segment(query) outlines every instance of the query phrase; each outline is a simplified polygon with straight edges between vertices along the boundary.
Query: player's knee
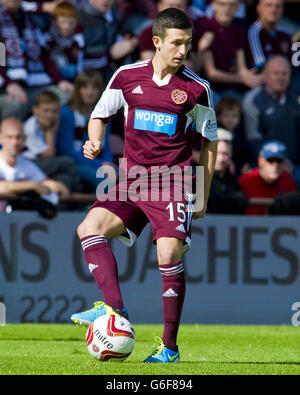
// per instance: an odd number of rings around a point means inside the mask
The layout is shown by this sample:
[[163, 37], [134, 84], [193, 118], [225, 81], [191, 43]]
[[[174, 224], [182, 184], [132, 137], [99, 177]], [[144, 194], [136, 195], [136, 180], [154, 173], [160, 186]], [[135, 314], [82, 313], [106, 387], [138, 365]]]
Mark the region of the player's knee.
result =
[[96, 223], [94, 221], [90, 221], [87, 219], [85, 219], [77, 228], [77, 233], [79, 238], [87, 237], [88, 236], [98, 234], [105, 235], [105, 231], [101, 225], [101, 223], [94, 224]]
[[85, 237], [86, 233], [86, 227], [84, 221], [77, 227], [77, 234], [80, 239], [84, 237]]
[[110, 237], [111, 233], [111, 224], [105, 219], [106, 218], [101, 216], [100, 215], [98, 219], [97, 216], [88, 215], [80, 225], [78, 226], [77, 231], [78, 236], [81, 240], [81, 238], [93, 235], [101, 235], [105, 236]]
[[181, 261], [182, 253], [182, 243], [178, 242], [172, 242], [168, 243], [159, 244], [157, 249], [158, 261], [159, 265], [165, 265]]

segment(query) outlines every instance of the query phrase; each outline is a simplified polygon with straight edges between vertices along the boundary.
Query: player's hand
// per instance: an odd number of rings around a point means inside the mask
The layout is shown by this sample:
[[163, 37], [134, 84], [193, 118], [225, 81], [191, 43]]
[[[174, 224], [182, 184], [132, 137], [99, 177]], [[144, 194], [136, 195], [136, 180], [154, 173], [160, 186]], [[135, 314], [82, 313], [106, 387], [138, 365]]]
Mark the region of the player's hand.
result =
[[17, 83], [13, 83], [15, 82], [11, 83], [6, 87], [6, 91], [9, 97], [9, 101], [13, 101], [14, 98], [22, 104], [26, 104], [28, 101], [28, 97], [24, 89]]
[[83, 147], [83, 152], [85, 157], [89, 159], [94, 160], [100, 154], [102, 146], [101, 142], [99, 141], [97, 141], [93, 142], [89, 140], [87, 141], [86, 141]]

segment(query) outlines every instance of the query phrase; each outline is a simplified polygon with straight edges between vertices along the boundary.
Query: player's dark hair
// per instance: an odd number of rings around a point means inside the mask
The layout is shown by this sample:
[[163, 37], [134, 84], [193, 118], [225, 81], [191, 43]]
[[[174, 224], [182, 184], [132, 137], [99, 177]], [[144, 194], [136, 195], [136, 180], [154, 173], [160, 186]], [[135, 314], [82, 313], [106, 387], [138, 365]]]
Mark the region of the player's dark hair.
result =
[[158, 14], [154, 20], [153, 24], [152, 31], [153, 36], [159, 36], [163, 41], [166, 36], [166, 29], [177, 29], [182, 30], [191, 29], [192, 27], [191, 21], [185, 13], [179, 9], [175, 8], [167, 8]]

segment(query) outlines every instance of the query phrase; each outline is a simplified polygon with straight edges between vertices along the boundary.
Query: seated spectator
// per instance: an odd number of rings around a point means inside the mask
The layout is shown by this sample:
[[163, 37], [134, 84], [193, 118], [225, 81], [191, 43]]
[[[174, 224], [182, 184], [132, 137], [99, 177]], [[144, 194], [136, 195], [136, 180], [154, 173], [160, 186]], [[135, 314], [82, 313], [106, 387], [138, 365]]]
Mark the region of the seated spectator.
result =
[[261, 81], [261, 76], [257, 75], [254, 70], [250, 70], [247, 68], [245, 55], [246, 39], [244, 31], [234, 23], [234, 17], [239, 4], [239, 0], [212, 0], [212, 6], [215, 12], [213, 18], [200, 18], [198, 24], [193, 46], [195, 51], [201, 43], [201, 38], [204, 33], [210, 32], [212, 35], [212, 43], [203, 54], [203, 67], [207, 78], [218, 95], [227, 94], [231, 91], [231, 95], [238, 96], [246, 89], [256, 87]]
[[[253, 18], [251, 19], [251, 13], [249, 16], [249, 10], [248, 12], [247, 7], [253, 7], [252, 4], [254, 0], [240, 0], [239, 3], [238, 7], [235, 13], [235, 21], [238, 25], [244, 29], [245, 28], [247, 29], [249, 25], [248, 19], [252, 20], [253, 20]], [[203, 2], [200, 13], [202, 13], [203, 14], [199, 16], [205, 16], [211, 19], [214, 15], [214, 10], [211, 4], [211, 0], [197, 0], [195, 1], [200, 3]]]
[[52, 25], [50, 31], [45, 34], [46, 46], [49, 58], [54, 61], [62, 79], [66, 80], [65, 84], [69, 84], [68, 89], [71, 95], [73, 89], [73, 83], [78, 73], [82, 71], [83, 67], [83, 59], [84, 37], [78, 24], [78, 12], [75, 6], [71, 3], [67, 1], [63, 1], [56, 6], [52, 15]]
[[88, 140], [87, 129], [89, 117], [104, 89], [104, 84], [100, 75], [94, 70], [85, 70], [76, 77], [74, 91], [68, 104], [62, 107], [57, 138], [57, 144], [58, 152], [62, 155], [68, 155], [74, 160], [79, 174], [82, 180], [95, 191], [101, 179], [96, 177], [97, 169], [105, 164], [109, 166], [113, 165], [113, 157], [111, 152], [109, 138], [110, 130], [110, 124], [108, 125], [100, 156], [94, 160], [90, 160], [84, 157], [82, 148], [86, 140]]
[[25, 137], [22, 124], [17, 118], [7, 118], [1, 123], [0, 132], [0, 143], [2, 147], [0, 151], [0, 194], [13, 194], [22, 197], [30, 197], [30, 201], [26, 200], [26, 208], [37, 208], [44, 216], [53, 216], [53, 207], [57, 204], [59, 197], [69, 197], [69, 190], [63, 183], [48, 178], [39, 168], [36, 164], [20, 155], [24, 147], [24, 143]]
[[[247, 174], [243, 175], [239, 178], [240, 187], [248, 198], [276, 198], [279, 194], [284, 194], [288, 192], [297, 191], [296, 185], [291, 175], [285, 170], [286, 166], [286, 161], [288, 158], [285, 144], [279, 141], [273, 140], [265, 143], [260, 150], [258, 157], [258, 167]], [[253, 206], [248, 206], [245, 212], [248, 215], [264, 215], [268, 213], [268, 209], [265, 207]]]
[[247, 205], [247, 199], [243, 192], [240, 189], [237, 177], [233, 174], [231, 169], [232, 155], [232, 146], [230, 141], [222, 140], [219, 135], [218, 149], [214, 174], [212, 180], [209, 200], [207, 209], [208, 213], [229, 214], [240, 214], [244, 213]]
[[268, 58], [276, 54], [286, 56], [289, 60], [291, 57], [291, 39], [290, 35], [277, 29], [277, 25], [283, 14], [284, 6], [284, 0], [259, 0], [259, 1], [256, 7], [258, 18], [254, 23], [250, 25], [248, 32], [248, 39], [250, 50], [250, 65], [258, 70], [261, 70], [265, 64]]
[[115, 0], [88, 0], [79, 11], [79, 24], [83, 29], [85, 41], [84, 56], [84, 69], [97, 69], [107, 83], [115, 70], [113, 63], [121, 60], [134, 52], [138, 45], [138, 37], [130, 36], [128, 33], [121, 36], [120, 27], [120, 15], [115, 4]]
[[236, 174], [245, 173], [250, 169], [251, 158], [249, 154], [249, 149], [244, 132], [242, 125], [242, 113], [241, 102], [237, 99], [233, 97], [229, 96], [222, 96], [218, 102], [216, 106], [216, 115], [218, 126], [227, 130], [232, 133], [232, 149], [233, 147], [232, 159], [236, 167]]
[[43, 91], [38, 96], [32, 110], [33, 114], [24, 124], [24, 132], [26, 137], [25, 144], [26, 149], [22, 155], [27, 158], [33, 160], [37, 165], [48, 177], [61, 182], [72, 192], [76, 192], [80, 191], [80, 179], [73, 159], [68, 156], [57, 155], [56, 148], [56, 141], [59, 124], [60, 110], [60, 102], [58, 96], [54, 93], [50, 91]]
[[299, 151], [300, 137], [300, 106], [298, 100], [290, 93], [289, 88], [291, 77], [291, 69], [290, 64], [287, 59], [279, 55], [276, 55], [267, 61], [263, 74], [265, 83], [247, 93], [244, 98], [243, 103], [243, 109], [245, 124], [245, 130], [246, 138], [248, 142], [253, 163], [256, 159], [262, 143], [269, 140], [278, 140], [284, 143], [287, 148], [287, 155], [293, 164], [293, 176], [298, 187], [300, 186], [300, 155]]
[[218, 102], [216, 106], [216, 113], [218, 126], [222, 127], [232, 132], [234, 139], [234, 135], [236, 128], [240, 125], [241, 117], [241, 105], [240, 101], [233, 97], [229, 96], [223, 96]]
[[21, 8], [21, 0], [9, 1], [11, 0], [0, 0], [0, 41], [6, 46], [6, 67], [0, 67], [0, 111], [2, 119], [13, 116], [16, 116], [22, 120], [26, 119], [31, 109], [32, 104], [38, 92], [53, 84], [58, 84], [58, 86], [51, 86], [63, 99], [65, 92], [64, 82], [59, 75], [58, 71], [54, 63], [48, 60], [46, 65], [47, 54], [43, 45], [42, 34], [40, 30], [35, 25], [32, 17], [32, 13], [25, 11]]
[[[200, 161], [202, 138], [196, 131], [193, 125], [190, 132], [190, 143], [193, 148], [192, 149], [192, 166], [198, 165]], [[231, 147], [231, 151], [232, 149], [232, 144], [233, 136], [232, 132], [221, 127], [217, 127], [217, 132], [219, 141], [224, 141], [229, 143]], [[233, 175], [235, 172], [235, 166], [232, 160], [230, 159], [230, 171]], [[232, 156], [232, 152], [231, 155], [229, 156]]]

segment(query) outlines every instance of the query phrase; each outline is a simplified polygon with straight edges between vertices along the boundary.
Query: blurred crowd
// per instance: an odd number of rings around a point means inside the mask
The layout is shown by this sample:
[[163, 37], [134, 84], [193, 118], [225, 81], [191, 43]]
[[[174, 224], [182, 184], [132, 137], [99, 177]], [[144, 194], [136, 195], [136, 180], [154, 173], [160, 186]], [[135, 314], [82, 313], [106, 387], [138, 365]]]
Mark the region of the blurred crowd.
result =
[[[152, 42], [152, 22], [157, 13], [166, 8], [175, 7], [186, 11], [193, 23], [193, 42], [185, 64], [210, 83], [213, 92], [218, 125], [219, 142], [218, 154], [208, 207], [209, 213], [254, 214], [300, 214], [300, 36], [300, 1], [266, 0], [145, 0], [85, 0], [36, 2], [15, 0], [0, 0], [0, 40], [6, 47], [6, 67], [0, 66], [0, 181], [0, 194], [19, 194], [24, 197], [23, 207], [29, 207], [33, 194], [46, 197], [46, 201], [35, 201], [35, 206], [50, 217], [53, 202], [61, 197], [68, 198], [72, 192], [95, 192], [100, 179], [97, 170], [101, 165], [116, 169], [123, 150], [124, 135], [122, 112], [109, 121], [102, 152], [97, 160], [91, 161], [83, 157], [82, 147], [87, 137], [87, 126], [90, 114], [114, 72], [122, 65], [150, 58], [155, 54]], [[249, 198], [275, 198], [275, 203], [268, 208], [249, 204]], [[195, 135], [191, 139], [193, 146], [193, 163], [197, 163], [200, 153], [199, 137]], [[1, 201], [0, 211], [8, 211], [8, 203]]]

